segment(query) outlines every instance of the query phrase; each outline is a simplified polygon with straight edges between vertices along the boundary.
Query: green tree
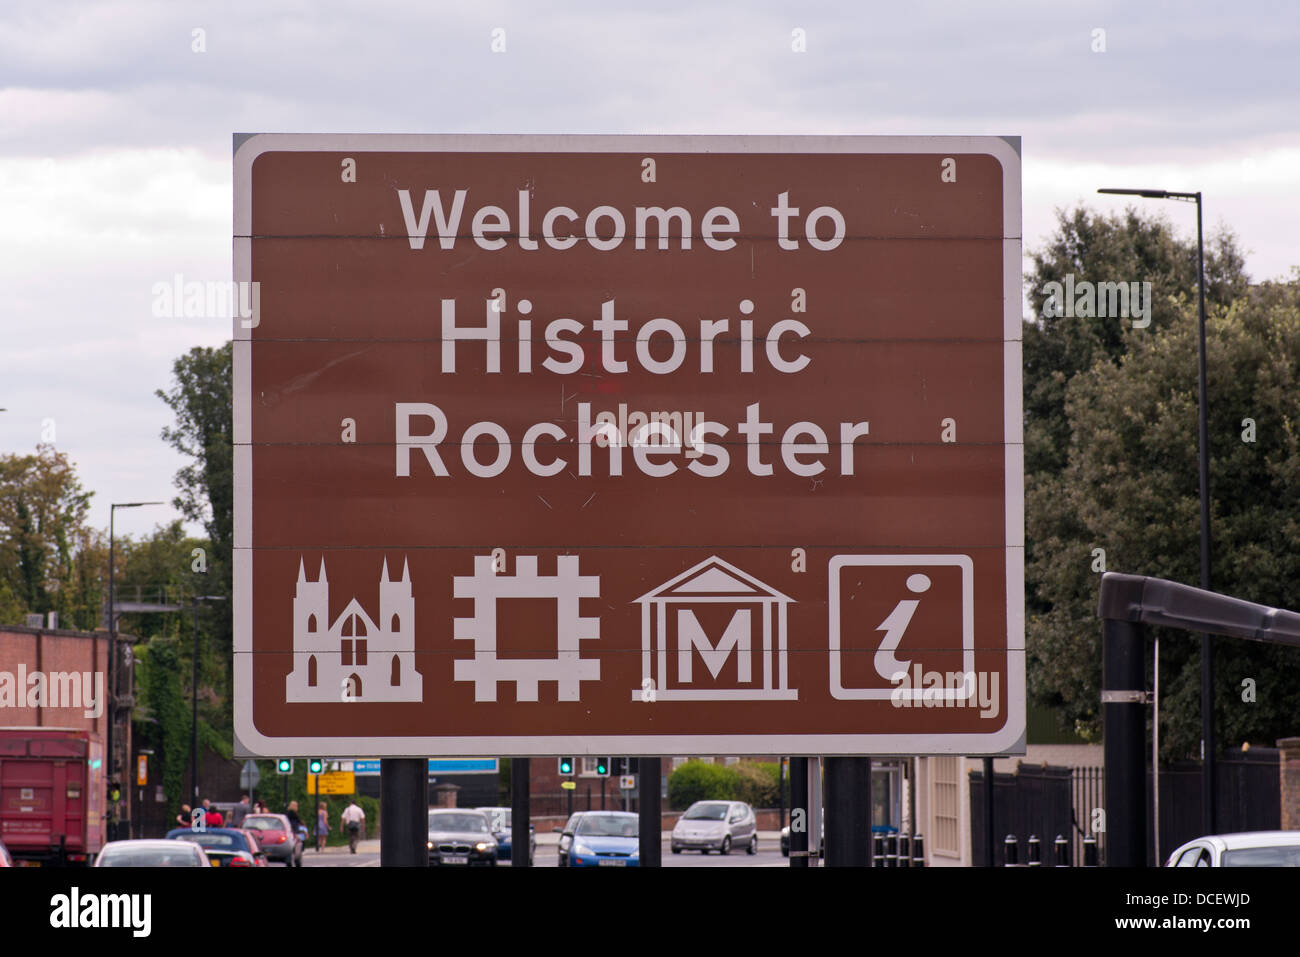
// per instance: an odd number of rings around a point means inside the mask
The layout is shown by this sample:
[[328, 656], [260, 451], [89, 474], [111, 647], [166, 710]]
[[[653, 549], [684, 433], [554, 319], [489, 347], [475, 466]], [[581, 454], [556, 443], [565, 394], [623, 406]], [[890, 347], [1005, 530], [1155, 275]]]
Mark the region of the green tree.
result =
[[[1065, 413], [1065, 389], [1070, 380], [1102, 359], [1117, 361], [1126, 351], [1128, 320], [1045, 316], [1048, 282], [1064, 283], [1067, 275], [1072, 275], [1076, 286], [1081, 282], [1151, 282], [1152, 313], [1148, 334], [1164, 330], [1176, 318], [1179, 300], [1195, 297], [1197, 286], [1197, 253], [1195, 241], [1178, 238], [1165, 216], [1141, 215], [1131, 207], [1123, 213], [1104, 216], [1079, 207], [1071, 211], [1057, 210], [1057, 230], [1042, 248], [1030, 253], [1032, 268], [1025, 278], [1033, 317], [1024, 330], [1026, 472], [1059, 471], [1066, 464], [1069, 434]], [[1243, 294], [1247, 286], [1243, 257], [1232, 232], [1222, 229], [1209, 235], [1205, 257], [1207, 308], [1226, 307]]]
[[[1163, 215], [1139, 214], [1134, 208], [1107, 217], [1080, 208], [1057, 211], [1057, 230], [1041, 249], [1031, 252], [1032, 267], [1025, 277], [1033, 315], [1023, 328], [1026, 542], [1027, 672], [1032, 700], [1057, 712], [1063, 728], [1086, 733], [1097, 730], [1095, 704], [1075, 707], [1075, 693], [1097, 664], [1074, 655], [1056, 656], [1045, 639], [1044, 624], [1080, 609], [1059, 607], [1060, 582], [1052, 578], [1068, 572], [1051, 565], [1062, 542], [1085, 544], [1092, 540], [1087, 520], [1091, 506], [1066, 489], [1064, 476], [1076, 437], [1066, 409], [1067, 390], [1074, 380], [1100, 363], [1116, 368], [1134, 341], [1147, 342], [1184, 318], [1190, 301], [1194, 313], [1197, 256], [1195, 241], [1178, 238]], [[1151, 323], [1146, 329], [1134, 329], [1130, 320], [1045, 316], [1048, 282], [1064, 283], [1071, 274], [1076, 282], [1151, 282]], [[1221, 229], [1209, 235], [1206, 250], [1207, 309], [1224, 309], [1242, 295], [1247, 287], [1243, 257], [1231, 232]], [[1097, 586], [1088, 562], [1070, 594]], [[1093, 635], [1095, 613], [1075, 620], [1078, 629]], [[1182, 371], [1188, 382], [1195, 386], [1195, 364]], [[1195, 415], [1184, 424], [1195, 441]], [[1112, 568], [1120, 568], [1108, 553]]]
[[0, 454], [0, 608], [12, 613], [60, 611], [60, 594], [72, 580], [75, 544], [82, 538], [92, 493], [83, 490], [70, 458], [50, 445], [39, 445], [33, 455]]
[[[1031, 485], [1027, 501], [1027, 539], [1036, 543], [1025, 572], [1036, 582], [1044, 607], [1031, 613], [1029, 666], [1035, 688], [1086, 729], [1097, 730], [1100, 675], [1100, 629], [1096, 614], [1098, 575], [1093, 571], [1094, 549], [1104, 549], [1107, 568], [1195, 583], [1199, 580], [1199, 512], [1196, 430], [1196, 307], [1184, 301], [1160, 330], [1125, 329], [1121, 361], [1100, 361], [1068, 383], [1066, 406], [1070, 435], [1067, 464], [1058, 482]], [[1265, 284], [1212, 313], [1206, 328], [1211, 459], [1212, 583], [1215, 590], [1270, 605], [1300, 609], [1300, 282]], [[1226, 748], [1244, 741], [1271, 744], [1275, 738], [1295, 734], [1300, 705], [1300, 650], [1224, 638], [1216, 640], [1216, 723]], [[1165, 759], [1196, 755], [1199, 747], [1199, 642], [1183, 632], [1166, 632], [1161, 641], [1161, 734]], [[1255, 683], [1255, 701], [1243, 700], [1242, 681]]]
[[216, 348], [197, 347], [175, 361], [173, 368], [174, 383], [170, 391], [157, 390], [156, 395], [166, 403], [176, 416], [176, 425], [163, 428], [161, 435], [165, 441], [192, 461], [177, 472], [174, 482], [180, 493], [172, 502], [189, 520], [203, 524], [213, 551], [209, 563], [212, 580], [221, 584], [229, 592], [233, 513], [232, 390], [232, 343]]
[[[202, 613], [211, 626], [204, 626], [210, 640], [204, 643], [219, 668], [204, 673], [223, 676], [213, 683], [214, 696], [209, 728], [227, 751], [233, 725], [230, 694], [232, 667], [231, 553], [233, 520], [232, 379], [232, 343], [216, 348], [196, 347], [174, 362], [172, 388], [155, 392], [175, 414], [175, 425], [162, 429], [162, 438], [191, 461], [177, 472], [174, 482], [180, 493], [172, 502], [190, 521], [202, 523], [207, 533], [206, 543], [172, 540], [156, 557], [167, 564], [181, 560], [181, 578], [190, 577], [191, 592], [225, 596], [227, 601], [213, 603]], [[196, 547], [205, 549], [202, 561], [205, 571], [194, 571], [190, 551]]]

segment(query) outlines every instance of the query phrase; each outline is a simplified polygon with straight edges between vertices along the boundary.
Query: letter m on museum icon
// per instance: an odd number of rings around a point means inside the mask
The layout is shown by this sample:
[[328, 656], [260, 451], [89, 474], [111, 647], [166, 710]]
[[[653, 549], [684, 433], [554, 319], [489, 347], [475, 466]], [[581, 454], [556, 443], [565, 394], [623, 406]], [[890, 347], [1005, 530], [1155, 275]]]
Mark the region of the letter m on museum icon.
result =
[[[792, 599], [720, 558], [712, 556], [635, 600], [641, 607], [642, 653], [642, 687], [633, 690], [633, 700], [795, 700], [798, 692], [788, 686], [787, 635], [787, 610]], [[644, 692], [653, 687], [653, 699]]]

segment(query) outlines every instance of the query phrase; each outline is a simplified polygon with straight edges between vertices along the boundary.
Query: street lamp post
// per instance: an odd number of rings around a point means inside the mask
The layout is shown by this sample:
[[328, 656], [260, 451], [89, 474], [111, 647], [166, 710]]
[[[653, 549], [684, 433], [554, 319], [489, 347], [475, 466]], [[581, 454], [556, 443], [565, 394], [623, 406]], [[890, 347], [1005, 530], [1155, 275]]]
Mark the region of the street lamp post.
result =
[[[115, 587], [115, 509], [120, 508], [130, 508], [165, 504], [161, 502], [134, 502], [130, 503], [115, 503], [110, 505], [110, 542], [108, 612], [109, 652], [107, 667], [107, 683], [108, 687], [106, 753], [108, 780], [112, 780], [118, 775], [114, 752], [117, 695]], [[110, 841], [117, 838], [115, 818], [110, 823]]]
[[197, 769], [197, 693], [198, 671], [198, 601], [225, 601], [225, 596], [196, 595], [191, 597], [194, 623], [192, 658], [192, 694], [191, 756], [192, 799], [196, 802], [191, 807], [197, 807], [198, 798]]
[[[1202, 194], [1151, 189], [1110, 189], [1098, 189], [1099, 193], [1196, 202], [1197, 216], [1198, 270], [1198, 328], [1199, 342], [1198, 365], [1198, 449], [1200, 524], [1200, 588], [1210, 590], [1209, 456], [1208, 439], [1208, 409], [1206, 355], [1206, 319], [1202, 213]], [[1216, 833], [1216, 805], [1215, 728], [1213, 704], [1213, 640], [1209, 634], [1201, 634], [1202, 745], [1203, 753], [1202, 796], [1203, 829], [1206, 834]], [[1158, 775], [1158, 769], [1153, 766], [1153, 775]]]

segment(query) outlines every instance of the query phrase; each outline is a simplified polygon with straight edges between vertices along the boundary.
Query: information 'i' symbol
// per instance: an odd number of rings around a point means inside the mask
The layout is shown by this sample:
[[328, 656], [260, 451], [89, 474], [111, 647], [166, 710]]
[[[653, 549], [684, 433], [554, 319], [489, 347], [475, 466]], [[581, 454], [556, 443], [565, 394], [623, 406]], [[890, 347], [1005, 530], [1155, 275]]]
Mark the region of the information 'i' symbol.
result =
[[[897, 649], [919, 603], [918, 599], [902, 599], [875, 630], [886, 632], [874, 656], [874, 666], [880, 675], [890, 681], [898, 680], [897, 675], [906, 673], [911, 661], [900, 661], [892, 654]], [[914, 594], [922, 594], [930, 588], [931, 580], [926, 574], [916, 573], [909, 576], [906, 582], [907, 589]]]

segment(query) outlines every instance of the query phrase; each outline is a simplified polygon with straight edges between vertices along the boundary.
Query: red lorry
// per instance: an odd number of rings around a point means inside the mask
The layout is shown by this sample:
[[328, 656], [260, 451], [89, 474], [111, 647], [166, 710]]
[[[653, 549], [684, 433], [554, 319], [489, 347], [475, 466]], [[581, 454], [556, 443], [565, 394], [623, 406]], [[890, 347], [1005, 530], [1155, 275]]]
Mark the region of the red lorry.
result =
[[84, 730], [46, 727], [0, 727], [0, 839], [19, 865], [89, 865], [104, 843], [106, 789], [103, 747], [98, 735]]

